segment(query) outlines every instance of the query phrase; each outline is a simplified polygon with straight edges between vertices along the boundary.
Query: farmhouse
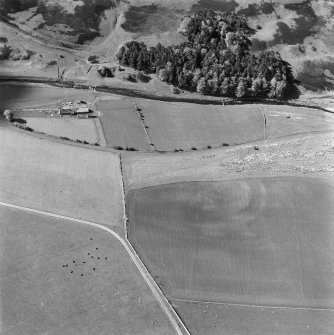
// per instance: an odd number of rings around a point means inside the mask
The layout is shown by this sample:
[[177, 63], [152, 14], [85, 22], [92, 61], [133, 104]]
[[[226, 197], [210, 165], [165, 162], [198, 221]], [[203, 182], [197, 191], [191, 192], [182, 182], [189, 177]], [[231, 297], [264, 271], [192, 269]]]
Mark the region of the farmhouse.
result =
[[71, 102], [68, 102], [62, 103], [59, 109], [58, 110], [58, 115], [62, 116], [65, 115], [75, 115], [79, 117], [88, 117], [89, 113], [91, 112], [87, 106], [86, 102], [80, 101], [75, 103]]

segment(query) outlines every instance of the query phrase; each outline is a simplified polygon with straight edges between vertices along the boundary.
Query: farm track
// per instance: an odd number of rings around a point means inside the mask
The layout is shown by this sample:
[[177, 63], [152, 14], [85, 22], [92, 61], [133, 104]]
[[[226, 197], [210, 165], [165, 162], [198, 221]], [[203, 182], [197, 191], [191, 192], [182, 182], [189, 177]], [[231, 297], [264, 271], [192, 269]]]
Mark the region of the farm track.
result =
[[[41, 34], [41, 36], [36, 36], [20, 28], [14, 26], [5, 22], [5, 21], [0, 20], [0, 25], [3, 25], [12, 30], [16, 32], [18, 32], [26, 37], [29, 37], [31, 42], [40, 46], [46, 47], [52, 49], [61, 50], [66, 52], [73, 53], [74, 51], [89, 52], [91, 51], [91, 48], [83, 48], [77, 44], [65, 41], [62, 41], [57, 39], [53, 39], [53, 40], [58, 42], [59, 43], [71, 46], [72, 47], [60, 46], [55, 44], [51, 44], [48, 42], [42, 39], [42, 36], [48, 39], [48, 40], [52, 40], [52, 36], [46, 36]], [[0, 19], [5, 19], [4, 17], [0, 15]]]
[[56, 78], [43, 77], [25, 76], [16, 76], [0, 75], [0, 82], [42, 83], [58, 87], [82, 89], [90, 89], [94, 86], [96, 92], [108, 93], [113, 94], [135, 98], [140, 98], [148, 100], [167, 102], [190, 103], [202, 105], [218, 105], [220, 106], [237, 105], [241, 106], [245, 104], [264, 104], [284, 106], [299, 107], [309, 109], [320, 110], [327, 113], [334, 114], [334, 112], [321, 107], [304, 103], [280, 101], [262, 99], [262, 100], [257, 99], [233, 100], [222, 100], [225, 98], [215, 99], [185, 98], [162, 95], [158, 95], [140, 90], [135, 90], [128, 88], [105, 86], [99, 86], [94, 83], [87, 83], [87, 81], [80, 80], [74, 81], [59, 80]]
[[229, 306], [233, 306], [249, 308], [271, 309], [297, 310], [314, 311], [319, 312], [323, 311], [330, 312], [334, 312], [334, 309], [328, 308], [320, 308], [304, 307], [282, 306], [259, 305], [255, 304], [249, 304], [235, 303], [223, 302], [207, 301], [188, 299], [183, 299], [167, 296], [168, 300], [173, 301], [177, 301], [189, 303], [203, 304], [222, 305]]
[[144, 265], [141, 261], [131, 245], [128, 241], [123, 239], [115, 232], [111, 229], [99, 224], [93, 222], [70, 217], [53, 213], [16, 205], [0, 201], [0, 205], [11, 208], [25, 211], [41, 215], [49, 216], [55, 218], [66, 220], [78, 223], [91, 226], [96, 228], [101, 229], [111, 234], [120, 242], [127, 252], [152, 292], [154, 296], [159, 303], [162, 309], [167, 316], [173, 326], [175, 330], [178, 335], [190, 335], [187, 329], [179, 317], [174, 310], [170, 305], [168, 301], [157, 286]]

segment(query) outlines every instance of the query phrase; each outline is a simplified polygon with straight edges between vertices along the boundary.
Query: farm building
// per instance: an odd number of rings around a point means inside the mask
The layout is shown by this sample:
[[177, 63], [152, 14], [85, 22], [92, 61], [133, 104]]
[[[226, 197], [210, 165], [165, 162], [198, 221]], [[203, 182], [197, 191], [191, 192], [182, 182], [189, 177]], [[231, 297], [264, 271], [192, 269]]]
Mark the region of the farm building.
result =
[[59, 109], [58, 108], [58, 113], [60, 116], [67, 115], [74, 115], [84, 117], [84, 116], [88, 117], [89, 113], [91, 112], [87, 106], [88, 105], [84, 102], [80, 101], [81, 102], [72, 103], [74, 102], [68, 102], [62, 103]]

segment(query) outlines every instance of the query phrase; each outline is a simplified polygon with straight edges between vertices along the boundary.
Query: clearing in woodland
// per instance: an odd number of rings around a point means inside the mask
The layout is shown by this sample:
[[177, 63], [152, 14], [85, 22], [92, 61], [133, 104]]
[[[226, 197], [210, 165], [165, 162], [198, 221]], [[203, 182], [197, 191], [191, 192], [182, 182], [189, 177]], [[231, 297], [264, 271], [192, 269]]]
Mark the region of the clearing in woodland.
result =
[[129, 235], [130, 240], [151, 273], [168, 297], [204, 301], [224, 302], [276, 306], [290, 306], [320, 308], [334, 308], [334, 260], [333, 227], [334, 211], [331, 205], [334, 200], [334, 189], [330, 181], [321, 179], [296, 177], [245, 179], [220, 182], [191, 182], [171, 184], [134, 190], [128, 193]]

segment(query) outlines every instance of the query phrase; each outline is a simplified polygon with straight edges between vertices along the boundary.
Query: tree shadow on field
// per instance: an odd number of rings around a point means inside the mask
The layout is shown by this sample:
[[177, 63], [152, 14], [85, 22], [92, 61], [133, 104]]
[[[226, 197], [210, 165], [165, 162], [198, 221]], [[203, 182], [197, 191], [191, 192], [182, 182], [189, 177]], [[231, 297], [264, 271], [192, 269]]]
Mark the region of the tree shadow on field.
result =
[[21, 118], [13, 118], [13, 120], [11, 121], [16, 122], [22, 124], [27, 124], [27, 121]]
[[[29, 87], [22, 84], [18, 82], [11, 82], [11, 78], [6, 75], [6, 79], [0, 80], [0, 124], [6, 122], [6, 118], [3, 114], [6, 109], [15, 109], [15, 103], [19, 100], [28, 96], [29, 96]], [[18, 118], [13, 121], [15, 121], [23, 124], [27, 122], [22, 119]], [[0, 70], [0, 78], [2, 77], [2, 73]]]

